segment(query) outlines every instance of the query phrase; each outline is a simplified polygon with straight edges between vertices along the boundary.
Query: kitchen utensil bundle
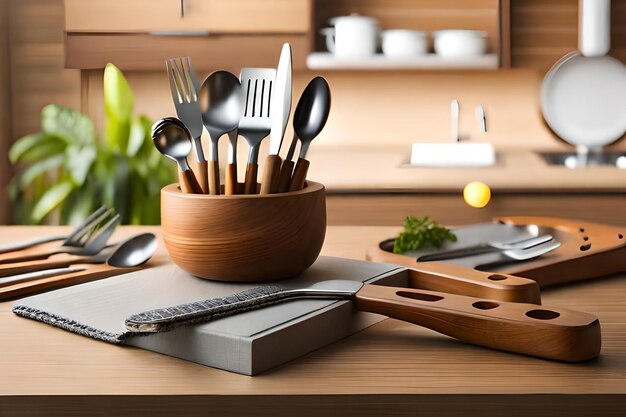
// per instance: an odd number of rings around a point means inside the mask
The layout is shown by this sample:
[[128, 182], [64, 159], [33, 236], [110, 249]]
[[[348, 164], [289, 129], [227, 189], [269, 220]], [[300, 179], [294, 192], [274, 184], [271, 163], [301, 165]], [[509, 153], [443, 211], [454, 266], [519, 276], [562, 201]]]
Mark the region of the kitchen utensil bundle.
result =
[[127, 272], [144, 263], [152, 256], [156, 247], [156, 237], [152, 234], [139, 235], [117, 245], [106, 246], [117, 225], [120, 217], [114, 210], [101, 207], [93, 213], [67, 236], [60, 244], [55, 242], [63, 239], [63, 236], [52, 236], [3, 247], [3, 252], [0, 256], [0, 299], [31, 293], [37, 291], [62, 287]]
[[[170, 83], [171, 92], [178, 118], [165, 118], [154, 124], [152, 132], [154, 142], [159, 151], [177, 162], [179, 166], [180, 189], [185, 193], [221, 195], [218, 147], [219, 138], [228, 132], [229, 138], [229, 151], [224, 194], [230, 195], [240, 193], [237, 177], [237, 136], [241, 135], [250, 146], [243, 189], [243, 194], [273, 194], [278, 192], [295, 191], [304, 189], [308, 163], [305, 158], [310, 142], [323, 127], [328, 116], [330, 101], [330, 91], [325, 80], [318, 76], [303, 93], [301, 110], [296, 112], [300, 121], [294, 120], [294, 128], [316, 129], [316, 134], [296, 134], [285, 165], [279, 155], [291, 109], [292, 95], [292, 68], [291, 46], [284, 43], [277, 69], [263, 68], [242, 68], [239, 78], [226, 71], [217, 71], [209, 75], [200, 86], [189, 57], [169, 59], [166, 64]], [[262, 140], [271, 134], [269, 154], [265, 161], [263, 179], [259, 188], [257, 183], [259, 150]], [[201, 139], [202, 125], [210, 135], [211, 151], [208, 163], [204, 157]], [[298, 165], [292, 179], [293, 158], [298, 137], [302, 143]], [[195, 173], [190, 169], [187, 159], [193, 142], [198, 168]]]

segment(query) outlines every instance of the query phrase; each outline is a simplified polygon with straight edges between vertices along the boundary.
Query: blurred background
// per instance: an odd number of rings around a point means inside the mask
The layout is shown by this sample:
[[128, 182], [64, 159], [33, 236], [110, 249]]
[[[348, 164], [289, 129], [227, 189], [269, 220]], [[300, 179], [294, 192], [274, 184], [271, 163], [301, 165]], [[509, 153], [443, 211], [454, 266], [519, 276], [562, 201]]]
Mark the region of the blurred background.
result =
[[[328, 190], [329, 224], [400, 224], [405, 214], [430, 214], [440, 222], [465, 223], [508, 214], [560, 215], [617, 224], [626, 224], [626, 172], [617, 161], [626, 148], [623, 137], [612, 138], [600, 147], [587, 147], [558, 136], [545, 122], [541, 106], [543, 76], [563, 56], [578, 49], [579, 0], [64, 0], [1, 0], [0, 5], [0, 159], [0, 201], [0, 224], [74, 221], [92, 205], [88, 192], [100, 178], [119, 176], [116, 184], [103, 186], [100, 198], [122, 206], [135, 195], [143, 196], [126, 209], [126, 222], [158, 224], [158, 196], [154, 185], [168, 180], [168, 168], [134, 165], [141, 153], [129, 153], [125, 143], [101, 165], [101, 176], [78, 175], [71, 170], [98, 170], [97, 146], [80, 142], [88, 128], [74, 113], [59, 113], [59, 108], [48, 108], [46, 118], [57, 127], [42, 126], [42, 111], [49, 103], [80, 112], [93, 121], [94, 140], [111, 144], [106, 119], [116, 116], [124, 129], [135, 125], [106, 107], [103, 69], [111, 62], [122, 72], [132, 93], [132, 120], [145, 114], [144, 127], [157, 118], [174, 114], [164, 63], [167, 57], [190, 55], [202, 78], [217, 68], [238, 72], [240, 67], [276, 67], [282, 43], [290, 42], [294, 53], [294, 102], [310, 78], [319, 74], [328, 79], [332, 92], [332, 111], [326, 128], [312, 146], [310, 178], [324, 183]], [[464, 143], [489, 143], [495, 151], [495, 160], [480, 166], [467, 166], [446, 160], [459, 147], [448, 150], [436, 167], [410, 163], [413, 143], [451, 143], [451, 100], [458, 100], [459, 135]], [[472, 53], [433, 49], [436, 31], [451, 29], [474, 30], [485, 46]], [[609, 55], [626, 64], [626, 0], [611, 1]], [[491, 185], [495, 199], [486, 209], [469, 209], [459, 196], [464, 185], [475, 179]], [[33, 179], [16, 178], [30, 166], [54, 154], [63, 155], [64, 182], [55, 177], [54, 161], [32, 173]], [[23, 143], [9, 161], [9, 149], [20, 138], [42, 131], [48, 135], [36, 146]], [[426, 50], [419, 50], [420, 34], [396, 33], [385, 48], [385, 31], [395, 29], [425, 32]], [[356, 52], [371, 40], [373, 25], [376, 51], [342, 55], [340, 47]], [[334, 25], [336, 50], [330, 53], [323, 29]], [[63, 149], [41, 147], [63, 135]], [[61, 183], [55, 194], [36, 206], [47, 190]], [[111, 91], [125, 91], [123, 81], [111, 80]], [[484, 108], [486, 134], [474, 109]], [[581, 161], [580, 153], [598, 155], [591, 161]], [[58, 207], [82, 205], [83, 209], [60, 211]], [[372, 17], [362, 20], [332, 20], [339, 17]], [[77, 160], [97, 161], [90, 164], [70, 164]], [[70, 136], [81, 145], [66, 145]], [[145, 201], [152, 209], [135, 208]]]

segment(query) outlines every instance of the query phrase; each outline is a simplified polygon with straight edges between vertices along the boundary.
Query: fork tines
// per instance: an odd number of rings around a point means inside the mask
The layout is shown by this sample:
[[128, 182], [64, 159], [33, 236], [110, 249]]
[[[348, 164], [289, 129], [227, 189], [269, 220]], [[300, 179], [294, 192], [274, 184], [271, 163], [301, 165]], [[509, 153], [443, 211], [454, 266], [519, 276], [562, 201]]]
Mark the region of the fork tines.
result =
[[199, 81], [191, 63], [191, 58], [187, 56], [168, 59], [166, 63], [173, 99], [179, 103], [192, 103], [198, 101], [198, 93], [200, 86]]

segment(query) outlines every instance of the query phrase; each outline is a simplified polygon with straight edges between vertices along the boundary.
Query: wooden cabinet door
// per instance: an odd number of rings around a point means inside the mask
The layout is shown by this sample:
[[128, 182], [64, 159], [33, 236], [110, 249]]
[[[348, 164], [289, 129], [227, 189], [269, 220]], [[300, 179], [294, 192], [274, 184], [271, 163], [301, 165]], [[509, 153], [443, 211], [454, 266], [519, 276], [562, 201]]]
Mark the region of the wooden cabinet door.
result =
[[164, 32], [235, 33], [305, 33], [311, 29], [312, 15], [312, 0], [65, 0], [66, 33], [143, 33]]

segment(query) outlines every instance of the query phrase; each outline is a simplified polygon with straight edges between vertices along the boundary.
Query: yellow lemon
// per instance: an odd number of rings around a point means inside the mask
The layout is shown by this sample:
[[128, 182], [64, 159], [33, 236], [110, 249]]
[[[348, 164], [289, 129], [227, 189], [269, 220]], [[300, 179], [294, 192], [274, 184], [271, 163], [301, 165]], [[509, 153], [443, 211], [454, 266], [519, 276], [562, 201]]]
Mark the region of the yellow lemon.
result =
[[466, 203], [472, 207], [479, 208], [485, 207], [489, 202], [491, 198], [491, 191], [488, 185], [478, 181], [469, 183], [464, 187], [463, 194], [464, 199]]

